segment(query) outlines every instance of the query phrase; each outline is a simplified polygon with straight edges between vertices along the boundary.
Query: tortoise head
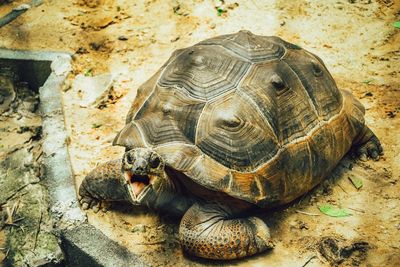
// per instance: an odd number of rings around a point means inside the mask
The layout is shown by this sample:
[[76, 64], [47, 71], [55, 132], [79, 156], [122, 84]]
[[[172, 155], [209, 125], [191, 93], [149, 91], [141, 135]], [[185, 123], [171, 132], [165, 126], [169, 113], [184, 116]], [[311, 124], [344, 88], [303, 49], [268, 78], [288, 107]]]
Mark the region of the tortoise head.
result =
[[124, 180], [122, 181], [126, 188], [130, 196], [132, 203], [137, 205], [144, 204], [151, 205], [153, 206], [168, 201], [171, 185], [173, 188], [173, 183], [169, 178], [165, 171], [165, 162], [161, 156], [154, 151], [148, 148], [135, 148], [125, 152], [122, 162], [122, 168]]

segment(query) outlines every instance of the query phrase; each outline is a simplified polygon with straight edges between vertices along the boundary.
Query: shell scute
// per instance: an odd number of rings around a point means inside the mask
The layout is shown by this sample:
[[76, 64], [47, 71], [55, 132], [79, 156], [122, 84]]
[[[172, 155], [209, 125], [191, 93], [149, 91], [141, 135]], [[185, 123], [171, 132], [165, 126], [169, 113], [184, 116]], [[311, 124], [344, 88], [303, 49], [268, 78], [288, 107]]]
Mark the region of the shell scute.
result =
[[[270, 61], [255, 64], [241, 84], [239, 90], [248, 95], [257, 105], [275, 133], [281, 145], [286, 144], [299, 137], [303, 136], [317, 125], [319, 121], [318, 115], [313, 104], [310, 100], [307, 93], [298, 77], [286, 63], [281, 61]], [[283, 88], [277, 90], [275, 83], [284, 84]]]
[[277, 150], [277, 139], [271, 127], [266, 123], [265, 119], [260, 112], [256, 111], [256, 107], [249, 101], [239, 91], [225, 96], [214, 101], [207, 103], [204, 109], [199, 121], [196, 139], [196, 145], [206, 154], [223, 165], [229, 168], [242, 171], [250, 171], [275, 154]]
[[342, 106], [342, 96], [338, 89], [334, 80], [320, 59], [311, 53], [304, 50], [288, 50], [282, 60], [287, 63], [290, 68], [295, 72], [308, 94], [308, 97], [312, 102], [318, 112], [318, 116], [325, 120], [327, 120], [333, 115], [338, 113]]
[[199, 43], [205, 45], [219, 45], [252, 62], [256, 62], [268, 60], [273, 60], [279, 58], [283, 56], [285, 52], [284, 46], [275, 42], [271, 41], [270, 37], [255, 35], [248, 31], [240, 31], [235, 34], [224, 35], [212, 38]]
[[184, 143], [193, 144], [196, 133], [197, 122], [205, 103], [188, 95], [186, 91], [156, 86], [154, 91], [134, 118], [135, 123], [140, 126], [146, 139], [147, 142], [153, 146], [175, 141]]
[[191, 97], [205, 101], [234, 90], [239, 82], [245, 74], [251, 63], [235, 56], [224, 48], [217, 46], [205, 46], [197, 45], [187, 49], [178, 56], [175, 60], [170, 63], [159, 80], [159, 85], [163, 87], [169, 87], [173, 88], [180, 87], [185, 89]]

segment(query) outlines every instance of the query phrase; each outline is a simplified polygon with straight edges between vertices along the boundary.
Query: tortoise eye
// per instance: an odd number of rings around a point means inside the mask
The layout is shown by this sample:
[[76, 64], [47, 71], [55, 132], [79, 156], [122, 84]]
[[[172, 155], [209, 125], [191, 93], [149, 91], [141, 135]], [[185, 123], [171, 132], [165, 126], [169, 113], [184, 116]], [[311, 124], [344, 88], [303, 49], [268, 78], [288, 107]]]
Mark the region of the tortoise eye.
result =
[[134, 158], [132, 154], [131, 153], [127, 153], [126, 156], [126, 162], [129, 164], [133, 164], [134, 160]]
[[155, 168], [159, 167], [161, 163], [160, 158], [156, 156], [153, 156], [150, 161], [150, 167], [154, 169]]

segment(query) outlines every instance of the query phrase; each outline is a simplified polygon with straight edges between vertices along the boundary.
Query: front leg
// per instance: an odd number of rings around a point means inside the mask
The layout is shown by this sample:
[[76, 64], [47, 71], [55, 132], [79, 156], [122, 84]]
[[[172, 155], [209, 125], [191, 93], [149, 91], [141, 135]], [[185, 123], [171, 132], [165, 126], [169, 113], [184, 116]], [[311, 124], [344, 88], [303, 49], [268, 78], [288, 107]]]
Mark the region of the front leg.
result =
[[271, 240], [269, 230], [265, 223], [261, 219], [254, 217], [237, 218], [230, 209], [218, 204], [194, 204], [185, 214], [181, 222], [179, 232], [180, 240], [184, 250], [188, 253], [199, 257], [222, 260], [232, 259], [236, 259], [256, 254], [271, 248], [274, 246]]
[[79, 188], [79, 197], [81, 205], [84, 210], [91, 208], [96, 212], [100, 209], [101, 203], [104, 201], [129, 201], [128, 195], [121, 182], [123, 178], [123, 174], [121, 168], [122, 161], [119, 159], [107, 162], [97, 167], [86, 176]]

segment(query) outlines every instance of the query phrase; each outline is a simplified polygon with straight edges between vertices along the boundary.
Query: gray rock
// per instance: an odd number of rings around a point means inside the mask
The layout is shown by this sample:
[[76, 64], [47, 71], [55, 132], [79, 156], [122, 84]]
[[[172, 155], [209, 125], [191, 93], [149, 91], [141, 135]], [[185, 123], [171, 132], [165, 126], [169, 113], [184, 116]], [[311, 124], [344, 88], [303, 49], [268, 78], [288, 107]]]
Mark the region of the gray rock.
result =
[[104, 103], [108, 98], [108, 96], [112, 93], [114, 80], [111, 74], [104, 74], [91, 77], [80, 74], [76, 76], [76, 77], [73, 83], [72, 88], [80, 97], [81, 99], [80, 103], [81, 107], [98, 107]]

